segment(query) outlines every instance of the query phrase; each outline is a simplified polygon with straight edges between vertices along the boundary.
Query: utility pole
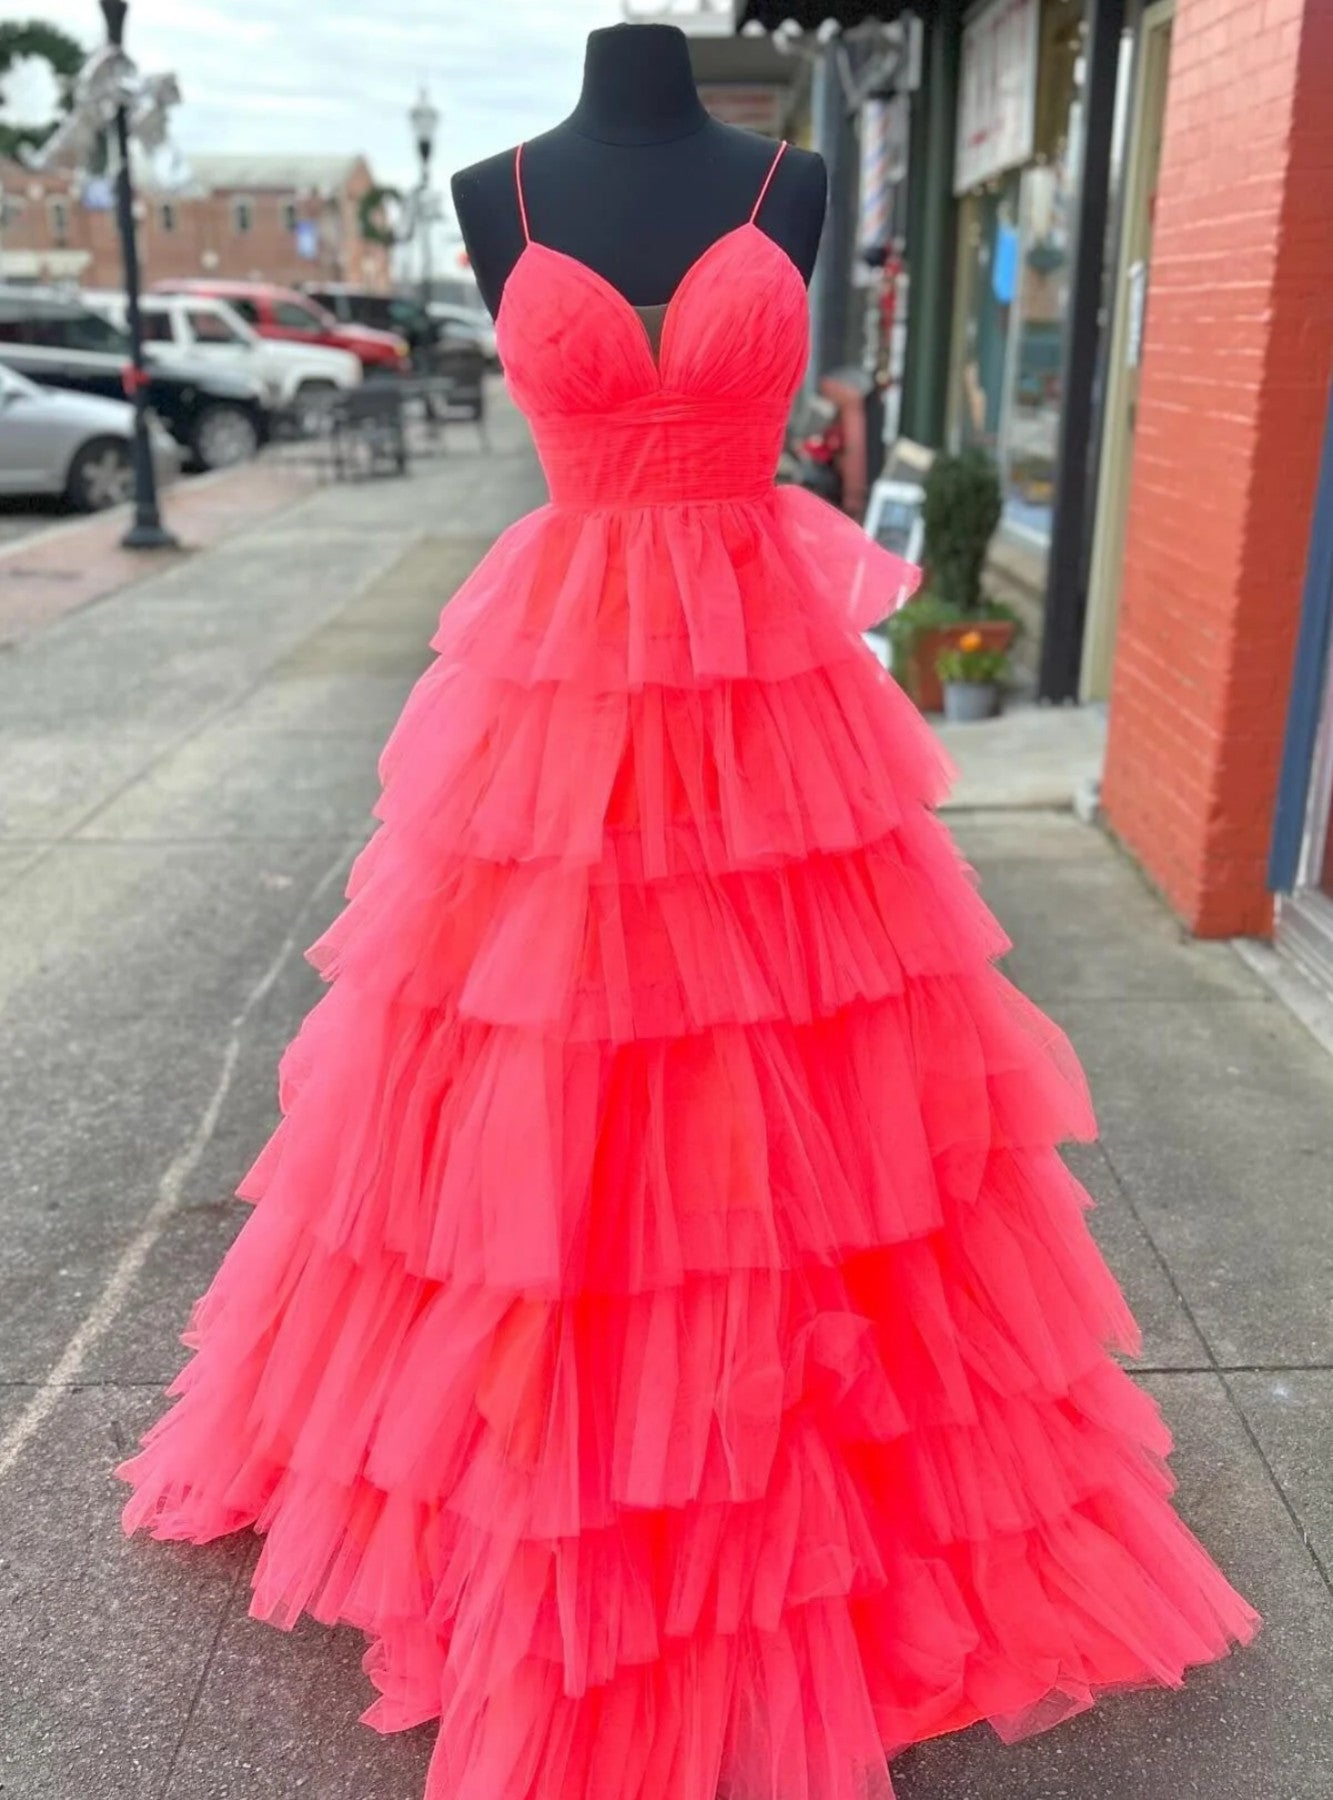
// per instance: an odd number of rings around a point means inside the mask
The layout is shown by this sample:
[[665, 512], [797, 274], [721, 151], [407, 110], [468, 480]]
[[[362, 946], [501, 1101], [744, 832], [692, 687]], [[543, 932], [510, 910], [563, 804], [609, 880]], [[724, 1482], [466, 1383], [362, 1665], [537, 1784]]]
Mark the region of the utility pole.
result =
[[[131, 362], [124, 381], [134, 412], [133, 442], [135, 519], [122, 540], [125, 547], [135, 549], [178, 548], [178, 541], [162, 524], [147, 416], [147, 390], [149, 379], [145, 365], [140, 298], [140, 277], [130, 152], [130, 122], [123, 90], [115, 108], [114, 127], [118, 158], [116, 178], [116, 210], [126, 290], [127, 319], [131, 345]], [[100, 0], [111, 49], [123, 55], [128, 0]]]

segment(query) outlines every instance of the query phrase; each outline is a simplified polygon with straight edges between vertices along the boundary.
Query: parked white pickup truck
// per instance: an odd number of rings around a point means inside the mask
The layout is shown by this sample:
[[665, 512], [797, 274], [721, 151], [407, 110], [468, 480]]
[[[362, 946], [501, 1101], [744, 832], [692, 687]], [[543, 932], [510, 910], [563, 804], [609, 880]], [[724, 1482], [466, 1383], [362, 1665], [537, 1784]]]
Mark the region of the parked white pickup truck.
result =
[[[140, 300], [146, 352], [150, 357], [158, 345], [216, 360], [261, 382], [270, 408], [290, 414], [304, 431], [315, 429], [339, 393], [361, 383], [363, 366], [354, 354], [336, 348], [263, 338], [223, 300], [187, 294], [146, 294]], [[124, 328], [126, 324], [126, 300], [122, 292], [85, 292], [80, 297]]]

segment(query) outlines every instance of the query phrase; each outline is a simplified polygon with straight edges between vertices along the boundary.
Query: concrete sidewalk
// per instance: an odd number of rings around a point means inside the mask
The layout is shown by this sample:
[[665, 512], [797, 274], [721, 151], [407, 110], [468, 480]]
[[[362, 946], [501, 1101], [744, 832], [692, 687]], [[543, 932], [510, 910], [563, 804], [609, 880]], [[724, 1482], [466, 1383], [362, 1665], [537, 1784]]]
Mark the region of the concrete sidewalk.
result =
[[[111, 1466], [154, 1416], [183, 1355], [175, 1337], [244, 1215], [229, 1195], [273, 1122], [275, 1061], [319, 989], [299, 953], [332, 914], [376, 789], [375, 755], [418, 669], [440, 603], [502, 525], [542, 496], [516, 424], [500, 416], [495, 455], [461, 452], [403, 482], [322, 491], [253, 531], [52, 625], [0, 658], [0, 1229], [0, 1795], [10, 1800], [418, 1800], [432, 1734], [379, 1739], [355, 1722], [369, 1698], [358, 1635], [305, 1625], [288, 1637], [245, 1616], [251, 1539], [194, 1550], [121, 1539]], [[918, 1748], [894, 1767], [901, 1800], [1328, 1800], [1333, 1756], [1333, 1502], [1325, 1474], [1333, 1451], [1333, 1327], [1329, 1204], [1333, 1146], [1333, 1064], [1225, 946], [1188, 944], [1106, 841], [1067, 815], [960, 812], [952, 821], [1016, 941], [1012, 974], [1073, 1033], [1100, 1102], [1105, 1141], [1075, 1160], [1101, 1203], [1094, 1223], [1145, 1327], [1144, 1376], [1178, 1430], [1182, 1507], [1269, 1623], [1256, 1648], [1193, 1679], [1185, 1694], [1117, 1697], [1088, 1717], [1011, 1750], [983, 1732]]]
[[316, 476], [293, 459], [273, 454], [239, 467], [174, 483], [162, 496], [162, 520], [178, 540], [177, 548], [147, 552], [126, 550], [120, 542], [132, 518], [132, 507], [124, 506], [92, 516], [58, 520], [0, 543], [0, 647], [10, 645], [124, 586], [148, 578], [239, 531], [248, 529], [312, 491]]

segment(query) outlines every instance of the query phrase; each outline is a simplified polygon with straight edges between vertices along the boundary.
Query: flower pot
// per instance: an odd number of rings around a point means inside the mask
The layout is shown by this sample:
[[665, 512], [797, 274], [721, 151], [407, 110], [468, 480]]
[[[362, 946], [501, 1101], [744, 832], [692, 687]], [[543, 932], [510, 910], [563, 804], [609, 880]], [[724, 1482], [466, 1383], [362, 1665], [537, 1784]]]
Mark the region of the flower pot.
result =
[[944, 681], [943, 686], [943, 707], [946, 721], [958, 723], [976, 722], [993, 717], [998, 710], [999, 688], [994, 682]]
[[956, 645], [966, 632], [977, 632], [987, 650], [1008, 651], [1015, 635], [1016, 627], [1011, 619], [966, 619], [961, 622], [920, 632], [913, 642], [908, 670], [910, 694], [920, 710], [927, 713], [940, 711], [943, 706], [942, 686], [936, 668], [936, 661], [941, 651]]

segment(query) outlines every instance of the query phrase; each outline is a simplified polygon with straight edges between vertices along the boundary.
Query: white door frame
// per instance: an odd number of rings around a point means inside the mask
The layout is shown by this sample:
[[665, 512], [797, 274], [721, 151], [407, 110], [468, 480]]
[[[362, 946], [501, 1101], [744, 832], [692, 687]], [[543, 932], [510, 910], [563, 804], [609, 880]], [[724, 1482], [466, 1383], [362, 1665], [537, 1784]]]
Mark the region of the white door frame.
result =
[[1132, 291], [1135, 248], [1146, 216], [1149, 165], [1144, 130], [1151, 106], [1159, 106], [1164, 116], [1169, 79], [1170, 36], [1177, 0], [1153, 0], [1142, 10], [1134, 58], [1134, 82], [1116, 270], [1117, 292], [1108, 365], [1107, 393], [1098, 474], [1094, 531], [1080, 683], [1081, 699], [1108, 699], [1118, 619], [1122, 563], [1134, 442], [1128, 421], [1137, 399], [1138, 361], [1131, 366], [1131, 332], [1138, 336], [1142, 323], [1142, 293], [1136, 300]]

